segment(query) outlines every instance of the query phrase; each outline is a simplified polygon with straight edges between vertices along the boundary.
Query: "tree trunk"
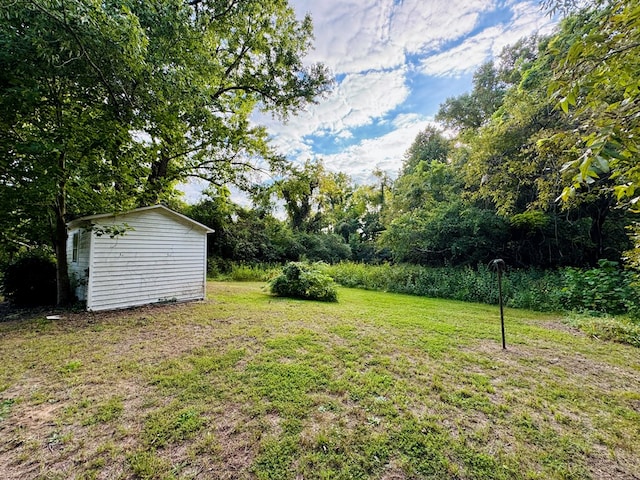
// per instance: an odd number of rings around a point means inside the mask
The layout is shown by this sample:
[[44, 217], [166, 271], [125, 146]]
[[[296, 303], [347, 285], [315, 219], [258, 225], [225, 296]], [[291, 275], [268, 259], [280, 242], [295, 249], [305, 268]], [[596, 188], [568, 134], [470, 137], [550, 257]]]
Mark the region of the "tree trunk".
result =
[[57, 289], [57, 305], [62, 306], [70, 304], [72, 299], [70, 281], [68, 270], [68, 264], [66, 248], [67, 238], [66, 221], [57, 206], [55, 214], [56, 218], [54, 241], [57, 269], [56, 273]]
[[146, 190], [140, 198], [138, 203], [140, 207], [156, 204], [159, 200], [165, 186], [168, 175], [169, 160], [168, 156], [161, 154], [159, 158], [152, 163], [151, 170], [147, 179], [147, 185]]
[[607, 219], [608, 215], [613, 204], [613, 196], [609, 194], [604, 194], [595, 200], [588, 210], [591, 220], [591, 225], [589, 234], [591, 239], [595, 246], [594, 252], [589, 259], [590, 266], [597, 266], [599, 260], [604, 257], [604, 243], [603, 230], [604, 224]]

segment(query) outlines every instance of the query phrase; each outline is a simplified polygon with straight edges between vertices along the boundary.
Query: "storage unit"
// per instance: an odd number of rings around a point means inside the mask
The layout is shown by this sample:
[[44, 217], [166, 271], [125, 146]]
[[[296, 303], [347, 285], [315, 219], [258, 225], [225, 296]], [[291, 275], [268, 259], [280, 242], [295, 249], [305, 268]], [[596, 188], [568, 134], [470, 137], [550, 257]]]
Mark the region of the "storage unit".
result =
[[72, 286], [78, 299], [86, 302], [86, 310], [95, 311], [125, 308], [154, 303], [186, 301], [204, 299], [206, 292], [206, 249], [207, 233], [213, 232], [209, 228], [162, 205], [134, 209], [126, 213], [93, 215], [74, 220], [68, 224], [67, 255]]

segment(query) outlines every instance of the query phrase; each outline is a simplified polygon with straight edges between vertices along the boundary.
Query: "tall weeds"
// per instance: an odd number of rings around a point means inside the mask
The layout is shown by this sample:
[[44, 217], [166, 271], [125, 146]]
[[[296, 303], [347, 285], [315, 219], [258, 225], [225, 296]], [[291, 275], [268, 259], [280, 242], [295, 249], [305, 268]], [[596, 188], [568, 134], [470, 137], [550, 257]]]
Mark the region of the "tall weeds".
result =
[[[602, 268], [587, 270], [568, 269], [562, 270], [508, 270], [503, 277], [503, 294], [505, 305], [515, 308], [522, 308], [540, 311], [575, 311], [618, 314], [623, 313], [636, 315], [640, 304], [637, 288], [633, 286], [633, 275], [619, 272], [609, 264], [607, 269]], [[476, 268], [466, 267], [461, 268], [445, 267], [437, 268], [412, 265], [370, 265], [354, 263], [342, 263], [325, 266], [326, 272], [338, 283], [344, 286], [482, 303], [498, 304], [497, 275], [487, 266], [480, 265]], [[599, 301], [593, 302], [594, 294]]]

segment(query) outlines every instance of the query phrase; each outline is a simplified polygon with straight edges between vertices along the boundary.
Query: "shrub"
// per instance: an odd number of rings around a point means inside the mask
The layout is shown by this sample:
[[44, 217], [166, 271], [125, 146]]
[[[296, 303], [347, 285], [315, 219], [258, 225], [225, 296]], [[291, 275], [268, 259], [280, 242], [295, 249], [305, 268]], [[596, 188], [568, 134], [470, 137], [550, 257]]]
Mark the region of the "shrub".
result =
[[321, 272], [318, 264], [311, 264], [300, 262], [290, 262], [282, 270], [282, 274], [278, 276], [270, 282], [271, 293], [277, 296], [306, 299], [337, 302], [337, 290], [332, 278]]
[[5, 268], [2, 287], [4, 296], [12, 304], [18, 306], [29, 306], [52, 305], [56, 303], [56, 263], [48, 252], [34, 250], [23, 254]]
[[613, 314], [620, 314], [629, 313], [637, 317], [640, 308], [640, 304], [638, 288], [634, 286], [635, 275], [633, 271], [621, 269], [616, 262], [600, 259], [598, 268], [583, 270], [568, 267], [564, 272], [564, 284], [561, 295], [565, 307], [570, 310], [586, 311]]

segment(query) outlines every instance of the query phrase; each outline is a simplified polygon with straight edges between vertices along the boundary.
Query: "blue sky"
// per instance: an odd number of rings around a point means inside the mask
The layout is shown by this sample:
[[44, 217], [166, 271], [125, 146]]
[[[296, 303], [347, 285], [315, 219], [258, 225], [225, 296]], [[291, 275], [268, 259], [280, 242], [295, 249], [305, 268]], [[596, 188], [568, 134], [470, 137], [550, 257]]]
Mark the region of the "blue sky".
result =
[[538, 1], [496, 0], [293, 0], [291, 4], [299, 17], [310, 12], [314, 24], [315, 48], [308, 57], [309, 62], [322, 62], [330, 68], [338, 81], [334, 92], [284, 124], [264, 118], [278, 150], [294, 162], [303, 162], [308, 159], [321, 158], [329, 170], [346, 172], [357, 182], [369, 182], [373, 170], [378, 167], [395, 177], [401, 165], [404, 152], [408, 149], [418, 132], [432, 122], [440, 104], [447, 98], [470, 90], [473, 72], [484, 62], [498, 55], [504, 47], [534, 33], [550, 33], [554, 23], [541, 9]]

